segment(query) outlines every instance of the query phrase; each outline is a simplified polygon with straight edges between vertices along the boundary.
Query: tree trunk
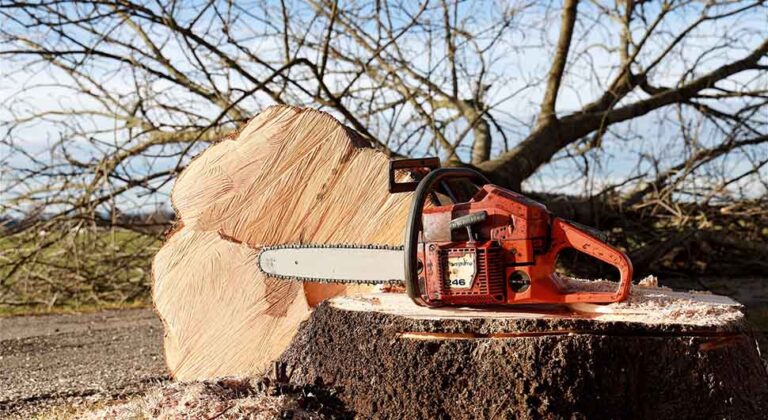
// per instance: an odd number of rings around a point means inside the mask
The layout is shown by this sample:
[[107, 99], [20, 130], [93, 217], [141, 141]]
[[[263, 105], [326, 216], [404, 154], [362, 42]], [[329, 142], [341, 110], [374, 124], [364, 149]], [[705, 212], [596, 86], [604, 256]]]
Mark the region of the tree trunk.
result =
[[292, 382], [299, 384], [320, 383], [338, 390], [343, 401], [361, 417], [402, 418], [762, 418], [768, 399], [768, 377], [737, 305], [725, 298], [668, 292], [664, 290], [635, 288], [630, 304], [612, 304], [594, 313], [595, 307], [563, 308], [530, 309], [526, 311], [485, 311], [454, 309], [427, 309], [413, 305], [404, 295], [384, 294], [336, 298], [319, 306], [304, 324], [281, 359]]

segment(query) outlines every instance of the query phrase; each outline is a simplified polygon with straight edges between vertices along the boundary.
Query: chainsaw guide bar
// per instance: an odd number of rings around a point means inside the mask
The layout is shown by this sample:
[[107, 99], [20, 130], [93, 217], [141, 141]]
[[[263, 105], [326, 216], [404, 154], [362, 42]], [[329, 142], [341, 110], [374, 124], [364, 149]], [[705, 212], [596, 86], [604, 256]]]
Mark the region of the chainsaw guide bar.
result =
[[290, 281], [349, 284], [364, 284], [403, 285], [404, 259], [402, 246], [346, 244], [288, 244], [282, 245], [262, 247], [258, 260], [258, 268], [267, 276]]

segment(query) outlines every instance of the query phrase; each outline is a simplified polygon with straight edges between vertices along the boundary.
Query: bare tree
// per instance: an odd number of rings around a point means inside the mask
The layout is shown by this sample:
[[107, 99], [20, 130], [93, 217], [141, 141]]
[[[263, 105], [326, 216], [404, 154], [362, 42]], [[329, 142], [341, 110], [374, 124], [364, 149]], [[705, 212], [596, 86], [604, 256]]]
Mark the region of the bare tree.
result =
[[[2, 195], [0, 213], [20, 219], [10, 231], [20, 244], [0, 255], [0, 281], [7, 285], [40, 273], [29, 267], [56, 263], [44, 250], [78, 237], [76, 232], [121, 228], [125, 214], [164, 205], [172, 179], [206, 144], [230, 134], [269, 103], [317, 106], [334, 114], [391, 155], [437, 155], [450, 165], [471, 165], [488, 174], [497, 183], [516, 189], [568, 192], [592, 199], [611, 197], [616, 206], [664, 213], [680, 222], [691, 216], [690, 204], [728, 204], [765, 195], [768, 133], [768, 39], [765, 29], [768, 12], [764, 1], [568, 1], [545, 3], [529, 0], [463, 2], [456, 0], [376, 2], [342, 2], [330, 0], [283, 0], [279, 2], [73, 1], [45, 0], [25, 2], [0, 2], [0, 51], [3, 105], [1, 113]], [[125, 261], [148, 256], [158, 236], [145, 226], [134, 240], [144, 240]], [[98, 245], [104, 236], [95, 232], [87, 243]], [[146, 269], [146, 262], [117, 270]]]

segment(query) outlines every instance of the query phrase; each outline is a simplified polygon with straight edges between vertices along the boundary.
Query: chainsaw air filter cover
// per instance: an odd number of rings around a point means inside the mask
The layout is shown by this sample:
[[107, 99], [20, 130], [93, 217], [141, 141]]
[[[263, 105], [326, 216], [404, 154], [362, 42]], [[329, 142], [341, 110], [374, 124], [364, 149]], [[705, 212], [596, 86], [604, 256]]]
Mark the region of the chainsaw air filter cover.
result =
[[[485, 241], [472, 243], [438, 245], [434, 244], [430, 245], [427, 252], [427, 288], [430, 292], [429, 300], [451, 302], [464, 305], [501, 304], [505, 303], [505, 272], [503, 250], [495, 241]], [[437, 273], [429, 273], [433, 269]]]

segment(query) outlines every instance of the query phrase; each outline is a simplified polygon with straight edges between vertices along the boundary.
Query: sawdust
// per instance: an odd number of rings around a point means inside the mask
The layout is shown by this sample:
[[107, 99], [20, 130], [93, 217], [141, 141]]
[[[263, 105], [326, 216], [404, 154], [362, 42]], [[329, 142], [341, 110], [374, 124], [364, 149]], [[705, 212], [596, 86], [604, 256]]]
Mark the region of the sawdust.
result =
[[[632, 286], [629, 298], [624, 302], [601, 305], [578, 304], [573, 306], [578, 310], [597, 313], [601, 319], [613, 321], [635, 320], [642, 315], [642, 321], [648, 323], [672, 324], [679, 323], [697, 326], [716, 326], [741, 321], [744, 317], [743, 306], [729, 298], [699, 291], [674, 291], [668, 287], [660, 286], [655, 276], [648, 276]], [[572, 291], [610, 291], [616, 289], [616, 283], [605, 280], [590, 280], [561, 277]]]
[[[477, 318], [516, 319], [577, 318], [587, 317], [599, 322], [623, 322], [640, 324], [677, 325], [685, 327], [723, 327], [733, 323], [741, 323], [744, 319], [743, 306], [730, 298], [699, 291], [677, 291], [658, 285], [658, 279], [652, 275], [641, 280], [631, 288], [629, 298], [624, 302], [608, 304], [579, 303], [562, 305], [536, 305], [522, 305], [502, 307], [451, 307], [429, 308], [417, 306], [405, 295], [396, 291], [380, 290], [372, 294], [336, 298], [331, 301], [331, 305], [346, 310], [380, 312], [416, 319], [438, 319], [443, 320]], [[619, 284], [605, 280], [587, 280], [560, 276], [560, 282], [566, 285], [568, 292], [614, 292]]]
[[230, 381], [188, 383], [177, 383], [154, 390], [143, 396], [102, 408], [82, 415], [76, 418], [83, 420], [91, 420], [109, 418], [120, 419], [149, 418], [166, 419], [189, 418], [241, 418], [246, 416], [258, 419], [265, 419], [278, 417], [285, 402], [285, 396], [270, 396], [251, 391], [247, 380], [230, 380]]
[[642, 279], [638, 282], [638, 286], [645, 287], [659, 287], [658, 277], [651, 275], [650, 275]]
[[299, 387], [280, 384], [271, 384], [263, 379], [254, 379], [230, 377], [215, 380], [198, 382], [176, 383], [157, 388], [141, 396], [74, 416], [77, 420], [116, 419], [268, 419], [282, 418], [305, 419], [344, 418], [351, 416], [344, 409], [343, 404], [335, 398], [335, 394], [313, 387]]

